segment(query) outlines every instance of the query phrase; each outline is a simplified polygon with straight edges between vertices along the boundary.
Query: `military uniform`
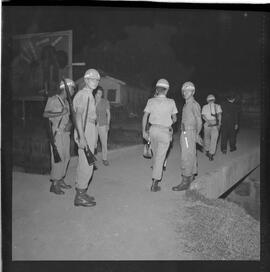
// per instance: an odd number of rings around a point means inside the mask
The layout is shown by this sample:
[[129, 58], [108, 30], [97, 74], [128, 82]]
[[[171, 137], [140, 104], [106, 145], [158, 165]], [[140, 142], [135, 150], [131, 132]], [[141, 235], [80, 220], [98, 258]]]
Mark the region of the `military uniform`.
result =
[[180, 137], [181, 157], [181, 167], [182, 175], [188, 177], [197, 174], [197, 161], [196, 148], [197, 136], [201, 129], [202, 122], [201, 117], [201, 110], [200, 105], [196, 102], [194, 98], [190, 99], [184, 106], [182, 110], [181, 133]]
[[196, 143], [202, 144], [199, 134], [202, 126], [201, 111], [200, 105], [196, 102], [193, 96], [195, 92], [195, 85], [191, 82], [185, 82], [182, 87], [182, 94], [186, 102], [182, 110], [181, 133], [180, 138], [181, 158], [181, 162], [182, 182], [178, 185], [173, 187], [172, 190], [176, 191], [180, 191], [185, 190], [189, 188], [190, 184], [194, 179], [194, 175], [196, 175], [198, 170], [197, 168], [197, 164]]
[[208, 155], [209, 152], [209, 158], [212, 158], [216, 151], [216, 147], [219, 134], [219, 127], [217, 124], [218, 120], [216, 120], [215, 116], [212, 115], [217, 114], [221, 114], [222, 112], [220, 105], [214, 103], [210, 103], [208, 104], [203, 106], [202, 110], [202, 114], [207, 120], [208, 121], [204, 123], [204, 148]]
[[[95, 125], [96, 119], [96, 110], [95, 101], [91, 90], [90, 91], [86, 86], [75, 95], [73, 101], [73, 105], [75, 112], [80, 108], [83, 109], [83, 124], [86, 118], [85, 137], [88, 145], [93, 154], [96, 140], [96, 129]], [[93, 165], [89, 166], [83, 148], [78, 148], [79, 157], [76, 176], [75, 182], [76, 188], [81, 189], [86, 189], [93, 172]], [[76, 129], [74, 133], [74, 139], [78, 145], [78, 135]], [[86, 116], [86, 112], [88, 100], [89, 100], [89, 106], [87, 116]]]
[[149, 113], [149, 123], [151, 124], [149, 132], [150, 137], [151, 141], [151, 145], [153, 152], [153, 166], [152, 179], [157, 180], [161, 180], [162, 176], [163, 166], [164, 162], [172, 137], [172, 130], [171, 126], [172, 124], [172, 120], [171, 116], [178, 113], [174, 100], [168, 98], [164, 95], [159, 95], [155, 97], [150, 99], [149, 99], [145, 108], [143, 112]]
[[[56, 131], [55, 138], [55, 143], [56, 147], [61, 159], [61, 161], [57, 163], [54, 162], [53, 152], [51, 146], [51, 180], [54, 181], [60, 180], [64, 178], [66, 174], [67, 167], [70, 159], [70, 132], [68, 128], [69, 126], [69, 110], [68, 112], [61, 116], [50, 118], [49, 119], [52, 123], [52, 127], [53, 135]], [[69, 108], [68, 102], [63, 100], [58, 94], [49, 98], [45, 107], [44, 112], [50, 112], [57, 113], [62, 111], [64, 107]]]

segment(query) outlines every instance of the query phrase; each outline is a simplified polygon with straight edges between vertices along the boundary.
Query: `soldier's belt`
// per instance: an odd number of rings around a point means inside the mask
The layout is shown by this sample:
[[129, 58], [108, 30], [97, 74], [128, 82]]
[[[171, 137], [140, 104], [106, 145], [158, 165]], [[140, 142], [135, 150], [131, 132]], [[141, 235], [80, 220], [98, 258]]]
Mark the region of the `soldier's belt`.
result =
[[182, 128], [181, 130], [183, 131], [192, 130], [196, 130], [196, 127], [192, 126], [185, 126], [185, 129]]
[[96, 120], [94, 119], [90, 119], [86, 121], [88, 122], [86, 123], [89, 123], [96, 124]]
[[164, 129], [168, 129], [169, 130], [173, 128], [170, 126], [165, 126], [158, 124], [151, 124], [151, 126], [160, 128]]

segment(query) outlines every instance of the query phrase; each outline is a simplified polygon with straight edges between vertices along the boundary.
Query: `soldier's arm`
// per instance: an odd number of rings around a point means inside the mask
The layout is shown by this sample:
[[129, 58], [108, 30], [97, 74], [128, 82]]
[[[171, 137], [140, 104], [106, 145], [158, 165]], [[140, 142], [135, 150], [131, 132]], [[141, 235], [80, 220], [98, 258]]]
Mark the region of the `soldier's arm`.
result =
[[149, 114], [148, 112], [144, 112], [143, 118], [142, 121], [142, 132], [145, 133], [146, 131], [146, 126]]
[[173, 102], [172, 117], [171, 115], [172, 119], [172, 122], [175, 123], [177, 122], [177, 115], [178, 111], [174, 100], [173, 101]]
[[172, 122], [175, 123], [177, 122], [177, 116], [178, 115], [174, 114], [172, 116]]
[[80, 139], [85, 137], [83, 129], [83, 108], [79, 107], [80, 108], [77, 108], [75, 116], [77, 127], [78, 132]]
[[203, 106], [201, 113], [202, 119], [207, 123], [205, 124], [209, 124], [209, 120], [207, 119], [206, 114], [207, 111], [205, 106]]
[[202, 114], [202, 117], [205, 122], [208, 123], [208, 118], [207, 120], [206, 115]]
[[218, 120], [219, 125], [221, 125], [222, 116], [222, 112], [221, 112], [217, 114]]
[[108, 127], [110, 125], [111, 115], [110, 110], [110, 106], [108, 101], [108, 105], [106, 111], [107, 115], [107, 119]]
[[67, 113], [67, 109], [64, 108], [63, 110], [59, 112], [47, 111], [46, 111], [43, 113], [43, 117], [48, 118], [53, 118], [65, 115]]
[[50, 98], [49, 99], [47, 102], [46, 106], [44, 110], [43, 117], [46, 118], [53, 118], [65, 115], [66, 114], [68, 110], [65, 108], [62, 109], [62, 111], [54, 111], [55, 105], [55, 101]]
[[194, 113], [196, 121], [196, 123], [197, 129], [196, 127], [197, 134], [199, 134], [201, 130], [202, 126], [201, 110], [200, 106], [198, 105], [200, 104], [195, 104], [194, 109]]

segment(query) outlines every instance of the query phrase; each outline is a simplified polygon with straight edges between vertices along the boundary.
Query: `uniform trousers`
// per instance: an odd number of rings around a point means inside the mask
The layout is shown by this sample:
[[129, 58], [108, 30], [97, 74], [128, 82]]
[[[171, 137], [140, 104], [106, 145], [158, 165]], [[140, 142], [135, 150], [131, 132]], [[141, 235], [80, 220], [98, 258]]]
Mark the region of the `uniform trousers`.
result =
[[103, 160], [107, 160], [107, 149], [108, 133], [107, 126], [101, 126], [97, 125], [96, 128], [96, 141], [95, 148], [97, 147], [98, 137], [99, 136], [101, 144], [102, 150], [102, 156]]
[[170, 144], [171, 138], [171, 136], [169, 132], [169, 128], [163, 128], [152, 125], [150, 128], [149, 133], [151, 141], [151, 146], [153, 153], [153, 164], [152, 179], [161, 180], [162, 176], [163, 168], [164, 161]]
[[181, 167], [182, 175], [185, 176], [191, 176], [197, 174], [197, 165], [196, 144], [196, 130], [186, 130], [184, 135], [184, 131], [181, 132], [180, 138], [181, 158]]
[[216, 147], [219, 134], [219, 131], [217, 126], [215, 126], [209, 127], [206, 123], [204, 126], [204, 146], [205, 150], [209, 152], [210, 154], [214, 155], [216, 151]]
[[61, 131], [56, 134], [55, 139], [55, 143], [56, 147], [61, 159], [61, 161], [57, 163], [54, 162], [53, 152], [51, 146], [51, 180], [59, 180], [65, 177], [68, 164], [69, 164], [70, 158], [70, 132], [65, 132]]
[[[76, 188], [81, 189], [86, 189], [91, 178], [93, 173], [93, 165], [89, 166], [88, 162], [83, 149], [79, 148], [78, 149], [78, 156], [79, 154], [78, 163], [76, 177], [75, 182]], [[85, 137], [87, 141], [89, 147], [92, 152], [94, 153], [94, 149], [96, 141], [96, 131], [95, 124], [90, 122], [87, 122], [85, 132]]]
[[223, 123], [221, 129], [221, 149], [222, 151], [226, 151], [227, 149], [227, 143], [229, 139], [230, 150], [231, 149], [235, 149], [236, 147], [236, 131], [233, 124], [229, 124]]

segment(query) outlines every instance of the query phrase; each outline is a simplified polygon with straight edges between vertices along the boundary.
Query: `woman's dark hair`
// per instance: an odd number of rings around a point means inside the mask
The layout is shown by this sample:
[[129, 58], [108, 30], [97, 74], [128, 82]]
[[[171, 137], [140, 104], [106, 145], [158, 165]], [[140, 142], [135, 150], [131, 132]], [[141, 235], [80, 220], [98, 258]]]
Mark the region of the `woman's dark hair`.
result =
[[93, 95], [94, 97], [99, 89], [102, 93], [102, 98], [104, 95], [104, 90], [101, 86], [97, 86], [97, 88], [93, 91]]

